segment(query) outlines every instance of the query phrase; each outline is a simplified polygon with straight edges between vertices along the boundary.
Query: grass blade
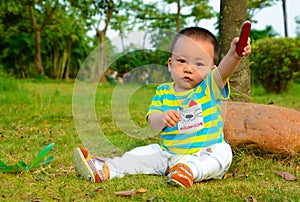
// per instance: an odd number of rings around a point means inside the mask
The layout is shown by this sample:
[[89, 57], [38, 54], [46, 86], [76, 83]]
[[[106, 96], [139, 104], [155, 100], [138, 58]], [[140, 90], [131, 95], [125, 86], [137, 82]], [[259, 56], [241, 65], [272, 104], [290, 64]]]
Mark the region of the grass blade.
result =
[[35, 165], [34, 167], [38, 167], [47, 163], [54, 159], [54, 156], [50, 156], [50, 157], [46, 159], [46, 160], [41, 163]]
[[56, 143], [52, 143], [50, 144], [43, 149], [37, 156], [34, 160], [29, 167], [30, 170], [32, 168], [40, 165], [40, 163], [42, 160], [49, 152], [54, 145]]
[[15, 165], [8, 165], [4, 163], [1, 160], [0, 163], [0, 172], [6, 173], [4, 172], [15, 173], [25, 171], [29, 169], [27, 165], [24, 162], [20, 161]]

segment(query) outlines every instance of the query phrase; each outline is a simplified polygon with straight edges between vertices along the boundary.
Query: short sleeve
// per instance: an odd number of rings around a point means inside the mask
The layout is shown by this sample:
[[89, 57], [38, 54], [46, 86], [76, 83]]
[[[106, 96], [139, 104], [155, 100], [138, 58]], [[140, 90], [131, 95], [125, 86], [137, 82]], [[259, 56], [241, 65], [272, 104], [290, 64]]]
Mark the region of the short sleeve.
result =
[[211, 93], [214, 98], [214, 99], [219, 100], [227, 100], [229, 98], [230, 92], [230, 86], [228, 80], [226, 83], [224, 87], [225, 88], [220, 89], [217, 84], [215, 80], [213, 75], [216, 70], [215, 68], [214, 71], [213, 69], [209, 75], [210, 85], [210, 87]]
[[150, 106], [148, 107], [148, 111], [146, 115], [146, 119], [147, 119], [149, 115], [155, 112], [158, 113], [163, 113], [163, 106], [162, 108], [163, 103], [162, 94], [159, 86], [156, 90], [156, 92], [153, 98], [152, 99]]

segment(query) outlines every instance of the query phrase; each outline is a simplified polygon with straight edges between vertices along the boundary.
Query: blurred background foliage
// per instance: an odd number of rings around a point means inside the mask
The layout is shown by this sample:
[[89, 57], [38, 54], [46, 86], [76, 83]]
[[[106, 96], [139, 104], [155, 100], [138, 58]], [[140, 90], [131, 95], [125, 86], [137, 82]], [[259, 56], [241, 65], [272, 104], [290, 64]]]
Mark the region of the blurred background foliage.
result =
[[[116, 32], [120, 38], [123, 50], [119, 50], [110, 43], [110, 51], [114, 54], [121, 54], [122, 51], [131, 53], [122, 56], [112, 63], [108, 69], [118, 72], [121, 76], [139, 66], [154, 64], [161, 66], [167, 66], [168, 53], [160, 50], [168, 50], [171, 38], [169, 32], [175, 32], [187, 25], [198, 25], [201, 20], [219, 16], [209, 4], [209, 0], [202, 1], [196, 4], [192, 0], [182, 1], [172, 0], [150, 1], [146, 2], [141, 0], [132, 1], [126, 0], [80, 0], [76, 1], [66, 0], [17, 0], [13, 1], [3, 1], [0, 5], [0, 69], [17, 78], [48, 78], [62, 80], [74, 79], [85, 59], [98, 45], [105, 41], [111, 41], [108, 30]], [[292, 39], [280, 37], [270, 25], [263, 30], [252, 30], [251, 35], [253, 47], [253, 52], [250, 56], [252, 80], [255, 85], [262, 84], [267, 91], [277, 93], [286, 90], [289, 82], [299, 82], [299, 49], [300, 31], [296, 31], [299, 37]], [[142, 32], [145, 40], [149, 36], [151, 45], [156, 48], [149, 50], [137, 50], [129, 45], [125, 45], [124, 41], [129, 33], [137, 30]], [[250, 20], [262, 9], [275, 4], [279, 0], [248, 0], [248, 15]], [[300, 16], [294, 20], [300, 27]], [[169, 9], [171, 5], [178, 10]], [[101, 56], [101, 60], [105, 61], [105, 56]], [[216, 22], [216, 29], [220, 26]], [[276, 84], [276, 89], [271, 88]], [[154, 75], [151, 79], [155, 80]]]

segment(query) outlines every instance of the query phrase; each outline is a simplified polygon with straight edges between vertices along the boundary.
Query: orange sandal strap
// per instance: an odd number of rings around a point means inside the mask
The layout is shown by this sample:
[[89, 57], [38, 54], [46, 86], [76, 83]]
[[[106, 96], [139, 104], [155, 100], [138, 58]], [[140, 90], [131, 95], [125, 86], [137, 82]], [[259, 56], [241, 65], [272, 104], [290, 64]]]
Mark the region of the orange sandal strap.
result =
[[[96, 183], [103, 182], [108, 180], [110, 176], [109, 169], [105, 161], [106, 160], [101, 159], [97, 157], [91, 156], [90, 156], [86, 158], [86, 160], [88, 164], [93, 172], [95, 176], [95, 181]], [[101, 170], [96, 169], [94, 161], [96, 159], [102, 162], [103, 164], [103, 169]]]

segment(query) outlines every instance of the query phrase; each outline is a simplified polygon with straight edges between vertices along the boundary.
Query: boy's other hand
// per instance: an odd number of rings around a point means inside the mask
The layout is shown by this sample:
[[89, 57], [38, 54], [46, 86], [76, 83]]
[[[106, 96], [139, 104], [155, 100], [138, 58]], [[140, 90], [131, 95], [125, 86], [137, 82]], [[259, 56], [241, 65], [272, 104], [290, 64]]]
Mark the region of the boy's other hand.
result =
[[181, 116], [178, 111], [174, 110], [168, 110], [164, 112], [163, 117], [163, 121], [166, 125], [167, 126], [172, 128], [175, 127], [177, 123], [178, 123], [181, 118]]

